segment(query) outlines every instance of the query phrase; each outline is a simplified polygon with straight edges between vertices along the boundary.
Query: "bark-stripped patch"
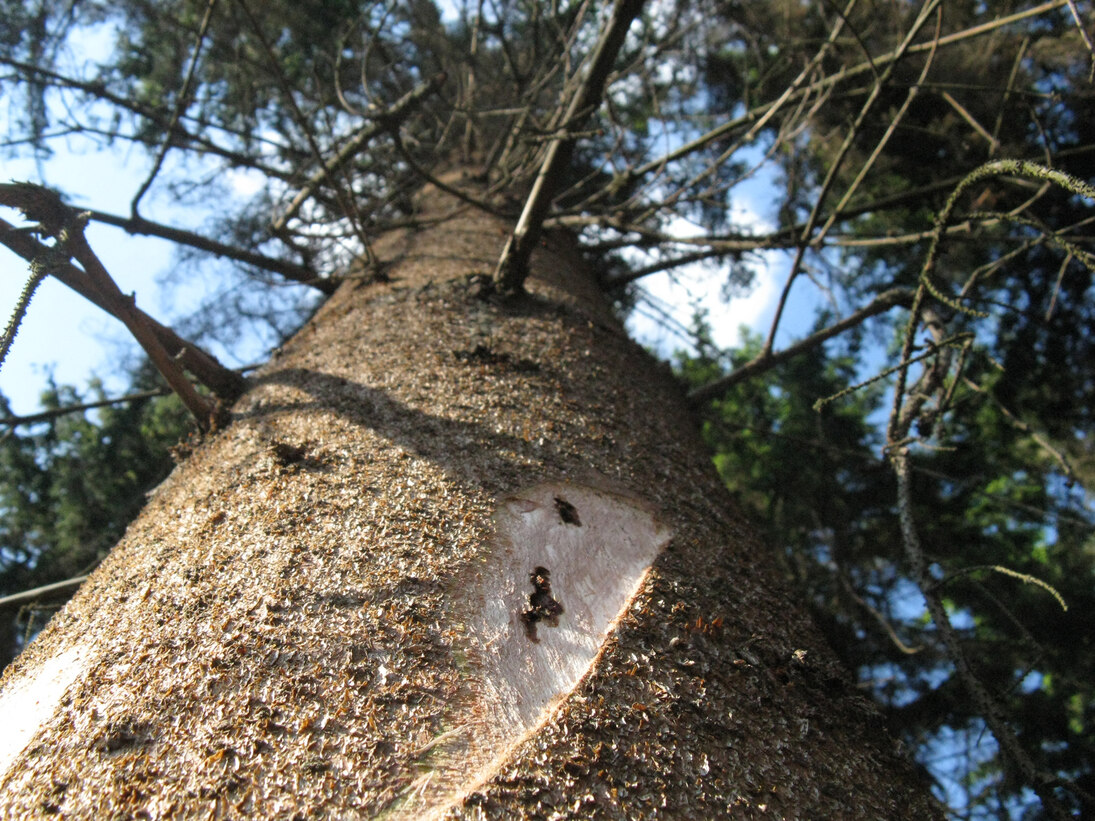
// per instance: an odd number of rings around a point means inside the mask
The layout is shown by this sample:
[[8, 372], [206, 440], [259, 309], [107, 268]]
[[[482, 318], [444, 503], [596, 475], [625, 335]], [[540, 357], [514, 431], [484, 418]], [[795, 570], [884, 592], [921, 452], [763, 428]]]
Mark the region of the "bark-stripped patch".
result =
[[93, 648], [83, 645], [75, 645], [47, 660], [39, 667], [37, 674], [14, 686], [7, 687], [0, 696], [0, 725], [5, 728], [0, 734], [0, 780], [4, 779], [12, 764], [37, 732], [41, 730], [60, 708], [65, 694], [73, 683], [87, 671]]
[[[505, 498], [496, 511], [496, 537], [473, 579], [462, 579], [457, 586], [467, 594], [457, 607], [459, 620], [467, 625], [469, 672], [475, 679], [476, 702], [467, 709], [468, 764], [478, 763], [484, 768], [454, 793], [462, 795], [499, 765], [512, 745], [546, 719], [590, 669], [613, 629], [642, 584], [651, 564], [671, 535], [646, 503], [631, 496], [571, 482], [535, 486]], [[553, 629], [536, 631], [546, 624]]]

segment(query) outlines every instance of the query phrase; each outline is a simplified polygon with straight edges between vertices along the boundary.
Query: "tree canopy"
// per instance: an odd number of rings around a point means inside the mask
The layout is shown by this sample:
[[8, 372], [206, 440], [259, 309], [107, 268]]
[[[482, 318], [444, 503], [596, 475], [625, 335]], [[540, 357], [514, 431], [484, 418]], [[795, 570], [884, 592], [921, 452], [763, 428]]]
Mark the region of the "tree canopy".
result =
[[[224, 322], [271, 312], [271, 285], [285, 281], [327, 295], [343, 282], [386, 278], [372, 245], [386, 230], [415, 223], [413, 196], [428, 181], [515, 226], [488, 286], [502, 296], [521, 290], [530, 251], [551, 231], [575, 232], [623, 312], [644, 299], [644, 279], [698, 264], [710, 272], [712, 288], [746, 288], [760, 259], [780, 260], [784, 286], [771, 328], [732, 351], [718, 351], [700, 315], [677, 362], [725, 482], [755, 514], [837, 649], [932, 774], [958, 816], [1066, 815], [1091, 808], [1095, 791], [1091, 624], [1095, 590], [1092, 482], [1092, 208], [1095, 204], [1095, 64], [1090, 3], [793, 2], [466, 2], [454, 9], [424, 1], [256, 3], [251, 0], [71, 2], [5, 2], [0, 20], [0, 56], [7, 109], [4, 149], [48, 160], [61, 144], [139, 146], [149, 158], [126, 215], [70, 208], [60, 194], [29, 184], [0, 185], [0, 204], [24, 211], [31, 229], [0, 221], [0, 242], [30, 262], [31, 276], [4, 341], [5, 352], [41, 278], [55, 276], [125, 321], [203, 429], [217, 424], [219, 406], [240, 391], [240, 379], [125, 299], [82, 235], [89, 221], [172, 239], [193, 254], [228, 258], [235, 266], [208, 307]], [[5, 501], [5, 557], [35, 553], [44, 518], [64, 529], [67, 515], [52, 507], [25, 526], [20, 519], [67, 482], [64, 463], [44, 458], [56, 440], [78, 454], [83, 422], [4, 442], [11, 477], [34, 476], [35, 491]], [[172, 226], [144, 213], [152, 188], [197, 207], [217, 199], [234, 206], [203, 225]], [[774, 198], [770, 229], [734, 217], [743, 189], [760, 179]], [[98, 461], [156, 473], [160, 458], [116, 447]], [[816, 317], [785, 319], [788, 296], [813, 287], [819, 296]], [[76, 539], [111, 538], [121, 519], [98, 523], [85, 504]], [[101, 419], [107, 443], [154, 423], [121, 416]], [[451, 185], [454, 170], [476, 177], [480, 194]], [[800, 341], [780, 350], [775, 341], [791, 320]], [[107, 496], [130, 499], [130, 490], [109, 484]], [[253, 181], [248, 197], [231, 183]]]

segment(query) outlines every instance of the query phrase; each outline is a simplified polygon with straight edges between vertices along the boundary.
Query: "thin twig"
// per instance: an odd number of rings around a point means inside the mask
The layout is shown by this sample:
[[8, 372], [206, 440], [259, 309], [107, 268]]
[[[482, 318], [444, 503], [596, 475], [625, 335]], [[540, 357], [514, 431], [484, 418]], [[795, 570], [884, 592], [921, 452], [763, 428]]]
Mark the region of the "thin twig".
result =
[[183, 114], [190, 105], [190, 89], [196, 70], [200, 53], [202, 48], [217, 0], [209, 0], [198, 31], [185, 79], [176, 99], [175, 105], [160, 148], [153, 163], [153, 167], [133, 198], [130, 207], [131, 216], [135, 219], [139, 217], [139, 203], [154, 181], [161, 168], [174, 139], [175, 130]]
[[[319, 166], [325, 180], [329, 176], [326, 172], [324, 155], [317, 142], [312, 124], [302, 111], [270, 41], [250, 7], [248, 0], [235, 0], [248, 22], [265, 55], [269, 68], [276, 78], [281, 88], [284, 103], [292, 114], [309, 147], [313, 161]], [[369, 265], [375, 263], [369, 240], [361, 220], [356, 197], [342, 186], [334, 183], [334, 194], [341, 212], [350, 222]], [[280, 236], [285, 236], [284, 224], [282, 230], [274, 232]]]
[[[759, 105], [740, 116], [728, 121], [658, 158], [649, 161], [636, 169], [624, 172], [629, 176], [641, 176], [658, 169], [697, 151], [758, 120], [774, 107], [782, 106], [786, 101], [782, 96], [777, 100]], [[1037, 6], [978, 25], [961, 31], [935, 38], [931, 42], [911, 45], [904, 51], [908, 56], [981, 36], [1024, 19], [1038, 16], [1063, 7], [1069, 0], [1050, 0]], [[892, 62], [900, 56], [897, 50], [875, 57], [872, 62], [865, 62], [828, 75], [798, 89], [795, 95], [809, 95], [831, 87], [865, 73], [878, 71], [878, 66]]]
[[1015, 428], [1031, 437], [1057, 463], [1068, 480], [1074, 481], [1076, 476], [1068, 460], [1060, 450], [1056, 448], [1041, 434], [1013, 413], [991, 392], [982, 387], [968, 377], [964, 377], [963, 382], [967, 387], [990, 400], [993, 404]]
[[[855, 177], [818, 234], [818, 239], [824, 238], [842, 213], [896, 131], [916, 96], [917, 97], [922, 83], [924, 83], [934, 62], [936, 51], [934, 47], [929, 53], [916, 84], [910, 87], [900, 108], [891, 118], [885, 132], [877, 142], [871, 153], [862, 164]], [[942, 10], [940, 6], [937, 13], [936, 30], [932, 42], [937, 44], [942, 23]]]
[[1068, 5], [1082, 39], [1092, 56], [1092, 66], [1089, 76], [1089, 82], [1095, 82], [1095, 43], [1086, 28], [1081, 16], [1075, 0], [1067, 0]]
[[990, 147], [990, 156], [999, 149], [999, 143], [997, 139], [984, 128], [968, 110], [955, 98], [948, 91], [942, 91], [941, 95], [959, 115], [974, 131], [988, 142]]
[[66, 580], [49, 584], [36, 588], [2, 597], [0, 597], [0, 608], [40, 598], [45, 595], [80, 585], [90, 577], [84, 575]]
[[689, 392], [688, 399], [693, 403], [701, 403], [716, 397], [740, 382], [772, 368], [793, 357], [805, 352], [876, 315], [884, 312], [897, 305], [909, 305], [912, 300], [912, 294], [908, 289], [894, 288], [877, 296], [868, 305], [845, 318], [781, 351], [773, 353], [762, 353], [752, 360], [724, 376]]

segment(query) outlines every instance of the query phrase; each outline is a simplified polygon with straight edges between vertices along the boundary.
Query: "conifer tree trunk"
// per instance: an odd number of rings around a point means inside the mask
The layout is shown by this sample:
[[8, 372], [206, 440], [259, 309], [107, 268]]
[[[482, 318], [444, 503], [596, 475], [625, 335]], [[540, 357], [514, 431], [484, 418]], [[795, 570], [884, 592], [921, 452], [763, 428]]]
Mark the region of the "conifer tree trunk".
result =
[[669, 817], [926, 818], [938, 814], [925, 789], [885, 735], [874, 709], [838, 666], [746, 522], [735, 513], [695, 433], [693, 421], [671, 376], [624, 335], [572, 246], [549, 236], [534, 256], [528, 296], [497, 302], [486, 285], [505, 238], [505, 225], [429, 190], [422, 200], [423, 226], [379, 241], [388, 282], [348, 281], [254, 379], [224, 429], [206, 438], [161, 487], [101, 568], [5, 675], [0, 691], [2, 816], [149, 817]]

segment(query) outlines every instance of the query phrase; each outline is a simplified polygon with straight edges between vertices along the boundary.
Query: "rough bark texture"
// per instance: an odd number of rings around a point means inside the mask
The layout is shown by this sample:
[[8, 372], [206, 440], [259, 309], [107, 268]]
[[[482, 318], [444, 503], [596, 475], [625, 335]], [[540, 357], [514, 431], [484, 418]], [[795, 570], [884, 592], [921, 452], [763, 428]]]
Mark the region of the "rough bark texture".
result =
[[[602, 817], [927, 818], [938, 814], [924, 787], [892, 747], [870, 702], [851, 685], [745, 522], [736, 515], [700, 444], [676, 383], [620, 330], [572, 250], [552, 240], [534, 256], [530, 297], [504, 305], [482, 299], [479, 292], [504, 240], [504, 225], [466, 211], [378, 244], [392, 281], [346, 284], [257, 376], [226, 429], [208, 438], [153, 495], [147, 509], [80, 593], [6, 673], [0, 695], [5, 711], [33, 717], [1, 783], [4, 816], [150, 817]], [[672, 533], [584, 677], [521, 727], [509, 727], [489, 661], [502, 640], [512, 655], [558, 652], [561, 630], [542, 624], [536, 645], [518, 623], [503, 635], [480, 635], [479, 617], [493, 589], [532, 591], [527, 578], [499, 579], [497, 509], [537, 486], [574, 488], [583, 505], [598, 494], [655, 514], [657, 528]], [[572, 575], [551, 576], [551, 594], [566, 606]], [[426, 216], [439, 215], [453, 203], [434, 193], [424, 198]], [[559, 527], [578, 526], [561, 503]]]

